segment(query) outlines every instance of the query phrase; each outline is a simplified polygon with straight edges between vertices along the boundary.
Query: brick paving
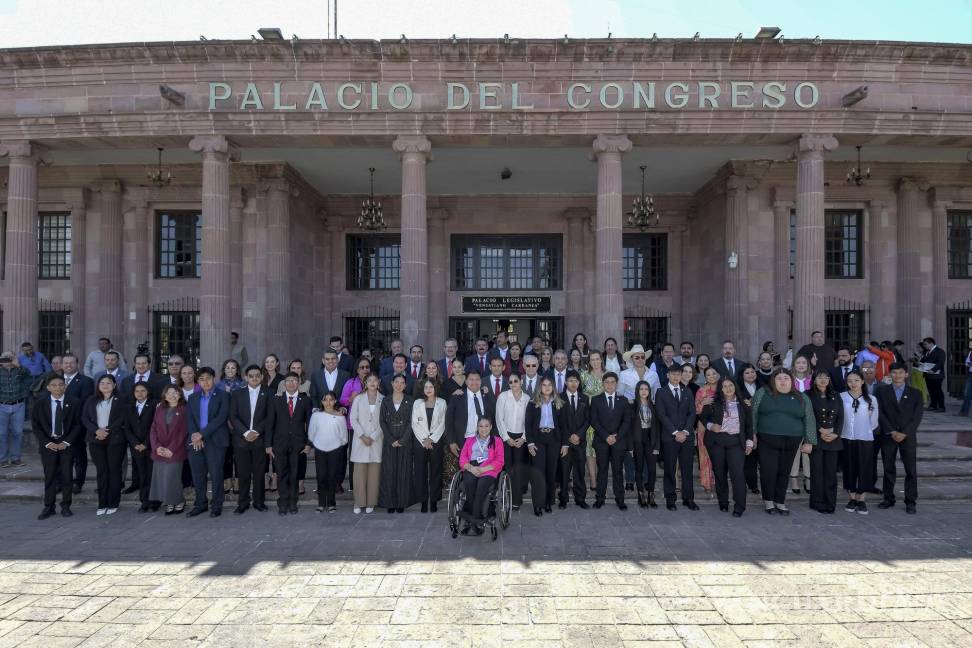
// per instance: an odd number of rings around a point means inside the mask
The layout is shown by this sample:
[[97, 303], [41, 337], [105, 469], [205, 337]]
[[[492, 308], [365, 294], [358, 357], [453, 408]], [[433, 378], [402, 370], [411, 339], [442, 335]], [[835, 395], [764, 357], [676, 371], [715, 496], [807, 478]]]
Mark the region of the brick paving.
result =
[[254, 512], [216, 519], [137, 514], [129, 505], [108, 519], [80, 506], [74, 518], [36, 521], [37, 505], [14, 503], [0, 507], [0, 646], [86, 647], [105, 646], [619, 646], [972, 646], [972, 520], [966, 503], [920, 504], [918, 516], [907, 516], [901, 506], [863, 516], [842, 512], [823, 516], [796, 504], [790, 518], [770, 517], [752, 507], [737, 521], [705, 501], [700, 512], [630, 509], [623, 513], [610, 506], [598, 511], [571, 508], [540, 519], [521, 513], [495, 543], [486, 537], [451, 539], [444, 513], [354, 516], [346, 505], [334, 515], [320, 515], [305, 506], [296, 517]]

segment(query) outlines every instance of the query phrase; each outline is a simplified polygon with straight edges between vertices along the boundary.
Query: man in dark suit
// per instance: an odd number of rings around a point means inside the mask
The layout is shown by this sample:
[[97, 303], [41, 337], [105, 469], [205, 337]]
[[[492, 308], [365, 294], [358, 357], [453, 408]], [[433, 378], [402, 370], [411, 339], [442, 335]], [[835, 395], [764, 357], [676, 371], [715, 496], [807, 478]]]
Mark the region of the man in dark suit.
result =
[[[724, 340], [722, 347], [722, 355], [711, 362], [711, 366], [715, 368], [723, 378], [729, 378], [738, 382], [743, 367], [746, 363], [735, 358], [735, 350], [734, 343], [730, 340]], [[659, 380], [662, 381], [664, 387], [663, 375], [659, 374]]]
[[853, 359], [849, 346], [843, 345], [838, 348], [836, 357], [837, 361], [837, 366], [833, 367], [828, 370], [834, 390], [838, 393], [846, 391], [846, 375], [854, 370]]
[[395, 376], [400, 374], [405, 376], [406, 380], [405, 393], [410, 394], [414, 393], [416, 379], [411, 376], [411, 374], [407, 373], [408, 359], [404, 354], [399, 354], [393, 358], [393, 368], [392, 373], [381, 377], [380, 388], [380, 392], [386, 397], [392, 395], [393, 391], [392, 381]]
[[442, 380], [444, 381], [452, 377], [452, 361], [457, 358], [458, 348], [458, 341], [454, 338], [448, 338], [444, 343], [444, 358], [437, 360]]
[[496, 334], [494, 344], [487, 353], [488, 359], [497, 358], [501, 359], [504, 363], [504, 370], [508, 366], [507, 361], [509, 353], [508, 333], [504, 330], [499, 330]]
[[44, 507], [38, 519], [47, 519], [55, 514], [56, 491], [61, 490], [61, 515], [67, 518], [72, 515], [70, 508], [72, 500], [71, 476], [72, 466], [71, 448], [84, 436], [80, 422], [81, 406], [78, 400], [65, 396], [66, 386], [63, 378], [55, 375], [50, 378], [47, 388], [49, 395], [37, 399], [32, 412], [32, 428], [37, 440], [44, 473]]
[[[187, 452], [195, 494], [194, 508], [187, 513], [188, 517], [195, 517], [209, 509], [211, 517], [220, 517], [224, 501], [223, 470], [226, 449], [229, 445], [229, 430], [227, 424], [229, 416], [230, 398], [228, 393], [214, 388], [215, 372], [211, 367], [202, 367], [197, 374], [197, 381], [202, 390], [192, 394], [188, 400], [187, 434]], [[207, 498], [207, 475], [212, 483], [212, 503], [211, 510]]]
[[475, 353], [467, 357], [465, 361], [465, 370], [466, 374], [473, 370], [478, 371], [482, 377], [488, 373], [488, 365], [489, 361], [488, 354], [488, 349], [489, 345], [487, 340], [481, 338], [475, 342]]
[[267, 452], [273, 460], [278, 478], [278, 514], [283, 515], [297, 513], [299, 492], [298, 475], [299, 456], [301, 452], [309, 452], [311, 446], [308, 441], [308, 427], [313, 408], [309, 397], [299, 392], [299, 378], [297, 374], [289, 373], [284, 380], [285, 390], [283, 394], [272, 399], [266, 426], [266, 433], [264, 444]]
[[626, 453], [626, 443], [625, 438], [629, 425], [629, 412], [628, 401], [617, 392], [618, 378], [614, 372], [606, 372], [602, 379], [604, 392], [594, 397], [591, 401], [589, 419], [594, 431], [594, 447], [597, 465], [596, 494], [594, 508], [598, 509], [603, 507], [606, 496], [608, 470], [609, 466], [612, 474], [612, 488], [616, 503], [620, 510], [627, 510], [624, 497], [623, 460]]
[[[139, 475], [137, 486], [141, 505], [138, 511], [142, 513], [160, 508], [161, 502], [150, 502], [149, 496], [152, 472], [150, 433], [158, 401], [153, 399], [148, 382], [141, 382], [136, 384], [132, 391], [132, 401], [122, 399], [126, 414], [125, 433], [131, 451], [133, 475]], [[133, 480], [133, 486], [137, 483]]]
[[[262, 384], [262, 373], [258, 365], [251, 365], [246, 368], [245, 374], [247, 389], [238, 389], [230, 394], [230, 420], [233, 426], [231, 437], [234, 450], [234, 457], [239, 485], [239, 499], [234, 514], [241, 515], [249, 508], [251, 500], [250, 488], [252, 483], [252, 502], [255, 509], [262, 512], [266, 512], [264, 475], [267, 458], [265, 442], [266, 427], [271, 401], [274, 396], [267, 387]], [[328, 352], [336, 366], [338, 356], [332, 351]]]
[[681, 470], [681, 487], [683, 504], [690, 510], [699, 510], [694, 501], [693, 474], [695, 451], [695, 431], [696, 414], [692, 391], [680, 383], [681, 368], [676, 365], [669, 369], [668, 382], [659, 389], [655, 397], [655, 408], [661, 424], [661, 445], [664, 469], [664, 492], [668, 510], [676, 510], [676, 469]]
[[568, 356], [564, 350], [558, 349], [552, 354], [552, 365], [544, 374], [545, 377], [549, 377], [553, 382], [556, 393], [562, 395], [566, 387], [566, 380], [568, 360]]
[[575, 371], [570, 369], [567, 373], [565, 392], [560, 397], [565, 401], [563, 418], [565, 425], [561, 440], [561, 463], [559, 497], [559, 508], [566, 509], [568, 498], [569, 481], [573, 480], [572, 489], [575, 504], [582, 509], [587, 509], [586, 498], [587, 487], [585, 474], [586, 470], [586, 448], [587, 430], [589, 426], [589, 402], [585, 394], [580, 391], [580, 375]]
[[502, 358], [493, 356], [489, 362], [489, 375], [483, 377], [483, 382], [484, 386], [487, 390], [495, 399], [503, 392], [509, 390], [508, 378], [504, 375], [505, 363]]
[[329, 391], [334, 392], [339, 398], [346, 382], [350, 377], [350, 373], [341, 369], [338, 354], [331, 349], [324, 351], [321, 367], [311, 375], [310, 396], [314, 405], [318, 407], [324, 394]]
[[170, 383], [166, 376], [152, 372], [150, 355], [140, 353], [133, 358], [133, 372], [125, 376], [119, 384], [119, 393], [122, 398], [131, 401], [134, 385], [140, 383], [147, 383], [151, 398], [157, 400], [161, 399], [161, 390]]
[[889, 508], [895, 504], [896, 455], [900, 451], [905, 471], [905, 494], [906, 512], [913, 515], [916, 511], [917, 485], [916, 460], [917, 456], [916, 434], [923, 415], [923, 398], [920, 391], [906, 384], [909, 372], [903, 363], [893, 363], [890, 368], [892, 384], [888, 385], [882, 384], [876, 389], [879, 414], [879, 438], [874, 441], [881, 444], [884, 465], [883, 500], [878, 507], [884, 509]]
[[348, 373], [353, 373], [354, 369], [355, 359], [349, 354], [343, 352], [344, 344], [341, 336], [332, 336], [329, 341], [329, 347], [338, 355], [338, 367], [339, 369]]
[[[65, 397], [77, 401], [80, 408], [94, 392], [94, 383], [91, 378], [79, 372], [79, 362], [76, 355], [70, 353], [64, 355], [62, 359], [62, 367], [63, 375], [66, 386]], [[88, 462], [87, 444], [82, 434], [71, 446], [71, 453], [73, 464], [73, 483], [72, 492], [76, 494], [80, 493], [85, 481]]]
[[937, 346], [934, 338], [926, 337], [922, 341], [925, 352], [920, 361], [932, 365], [931, 369], [924, 374], [929, 396], [929, 411], [938, 412], [946, 412], [943, 388], [945, 374], [946, 352]]
[[476, 424], [479, 416], [485, 416], [493, 422], [493, 428], [495, 434], [495, 400], [489, 392], [483, 393], [481, 376], [476, 368], [467, 374], [465, 383], [466, 389], [462, 394], [454, 395], [450, 398], [446, 415], [446, 430], [449, 446], [454, 455], [458, 457], [466, 438], [476, 434]]
[[[390, 354], [381, 360], [379, 371], [379, 377], [384, 378], [398, 372], [394, 368], [394, 361], [397, 356], [404, 354], [404, 349], [403, 342], [399, 339], [394, 339], [390, 344]], [[408, 360], [407, 356], [402, 356], [405, 357], [406, 365]], [[404, 373], [404, 366], [401, 372]]]

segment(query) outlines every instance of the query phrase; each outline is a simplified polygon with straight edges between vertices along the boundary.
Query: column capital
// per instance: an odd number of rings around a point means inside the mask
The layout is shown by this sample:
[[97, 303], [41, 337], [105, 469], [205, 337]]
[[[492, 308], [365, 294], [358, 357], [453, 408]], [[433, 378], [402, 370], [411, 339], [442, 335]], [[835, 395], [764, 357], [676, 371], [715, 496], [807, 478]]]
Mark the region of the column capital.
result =
[[631, 141], [627, 135], [610, 135], [600, 134], [593, 140], [592, 149], [593, 147], [592, 159], [595, 159], [604, 153], [617, 153], [621, 154], [629, 152], [633, 146]]
[[418, 154], [424, 157], [427, 161], [431, 159], [431, 142], [426, 136], [420, 135], [400, 135], [393, 141], [392, 148], [402, 156], [406, 154]]
[[97, 181], [89, 185], [90, 190], [96, 193], [107, 194], [115, 193], [120, 194], [123, 188], [121, 181], [117, 179], [106, 179], [104, 180]]
[[919, 191], [923, 192], [927, 191], [931, 187], [925, 179], [912, 177], [901, 177], [898, 182], [897, 188], [899, 192], [914, 191]]
[[834, 150], [838, 147], [838, 141], [833, 135], [827, 134], [804, 134], [799, 139], [797, 143], [797, 150], [798, 154], [807, 153], [821, 153]]
[[745, 190], [751, 190], [756, 188], [759, 184], [759, 180], [751, 176], [731, 175], [726, 178], [725, 187], [727, 192], [735, 192]]
[[592, 215], [590, 210], [584, 207], [571, 207], [564, 210], [563, 215], [564, 219], [570, 222], [580, 222], [586, 219], [590, 219]]
[[0, 157], [8, 157], [12, 160], [21, 160], [35, 164], [40, 163], [49, 163], [49, 151], [47, 147], [28, 140], [5, 140], [0, 142]]
[[224, 136], [218, 135], [195, 136], [189, 143], [189, 148], [193, 151], [202, 154], [203, 158], [224, 159], [230, 161], [239, 161], [240, 157], [240, 150]]

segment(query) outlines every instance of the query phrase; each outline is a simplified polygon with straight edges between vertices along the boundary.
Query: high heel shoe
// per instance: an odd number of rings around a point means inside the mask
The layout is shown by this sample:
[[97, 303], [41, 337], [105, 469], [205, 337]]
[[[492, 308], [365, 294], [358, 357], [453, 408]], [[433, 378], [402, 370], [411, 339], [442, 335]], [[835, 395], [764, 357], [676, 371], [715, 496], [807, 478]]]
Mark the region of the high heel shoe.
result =
[[543, 513], [543, 510], [539, 507], [535, 507], [534, 510], [535, 516], [540, 517], [542, 517]]
[[790, 485], [791, 491], [795, 494], [800, 494], [801, 491], [799, 487], [799, 483], [798, 478], [794, 477], [790, 477]]
[[653, 509], [658, 507], [655, 498], [654, 492], [649, 492], [648, 495], [648, 501], [649, 507]]
[[647, 500], [644, 491], [640, 490], [639, 489], [637, 499], [638, 497], [638, 503], [639, 507], [643, 508], [647, 508], [648, 506]]

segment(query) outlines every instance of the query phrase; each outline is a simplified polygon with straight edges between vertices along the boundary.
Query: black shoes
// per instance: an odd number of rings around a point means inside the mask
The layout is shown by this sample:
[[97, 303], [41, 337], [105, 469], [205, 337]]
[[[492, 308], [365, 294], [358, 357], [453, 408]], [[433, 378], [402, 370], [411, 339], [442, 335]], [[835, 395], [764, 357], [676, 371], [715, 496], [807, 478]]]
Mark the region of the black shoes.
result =
[[656, 506], [658, 506], [656, 502], [654, 492], [649, 492], [648, 495], [648, 503], [649, 507], [653, 509], [658, 507]]
[[590, 506], [584, 501], [579, 501], [575, 504], [580, 508], [586, 510], [590, 508]]
[[123, 494], [130, 494], [136, 492], [140, 489], [139, 485], [137, 485], [133, 484], [127, 488], [122, 491]]
[[[402, 514], [404, 513], [404, 508], [398, 508], [397, 511], [397, 513]], [[293, 514], [294, 513], [297, 513], [296, 508], [292, 509]]]
[[627, 505], [623, 502], [625, 501], [617, 501], [617, 506], [619, 510], [623, 511], [627, 510]]
[[256, 510], [260, 512], [265, 512], [269, 509], [266, 505], [262, 504], [254, 504], [253, 507]]
[[430, 512], [432, 513], [436, 513], [437, 511], [437, 502], [433, 500], [430, 504]]
[[720, 504], [718, 509], [722, 512], [728, 512], [729, 508], [727, 504]]
[[849, 500], [845, 507], [845, 511], [852, 513], [856, 512], [858, 504], [856, 500]]
[[147, 503], [143, 503], [138, 509], [138, 513], [145, 513], [149, 511], [150, 507]]
[[882, 509], [887, 509], [892, 507], [895, 505], [895, 501], [883, 500], [878, 504], [878, 508], [884, 510]]
[[565, 510], [567, 507], [567, 503], [565, 502], [561, 502], [558, 504], [558, 508], [562, 510]]
[[698, 506], [694, 501], [690, 500], [690, 501], [683, 502], [683, 504], [687, 509], [692, 511], [696, 511], [700, 510]]
[[250, 505], [246, 504], [241, 504], [236, 507], [233, 511], [234, 515], [241, 515], [247, 511]]
[[187, 513], [187, 517], [195, 517], [202, 514], [208, 510], [208, 506], [203, 507], [195, 507]]
[[552, 507], [548, 505], [544, 507], [544, 512], [548, 514], [551, 514], [552, 512]]
[[599, 509], [603, 507], [604, 506], [604, 502], [600, 500], [596, 500], [593, 506], [595, 509]]
[[44, 508], [38, 516], [37, 520], [44, 520], [49, 518], [56, 514], [54, 508]]
[[677, 510], [676, 502], [672, 501], [667, 501], [666, 503], [666, 507], [669, 511], [673, 511]]
[[777, 515], [778, 513], [777, 509], [774, 507], [770, 508], [765, 508], [765, 512], [770, 515]]
[[733, 511], [731, 515], [735, 518], [739, 518], [742, 517], [742, 511]]
[[221, 514], [221, 509], [214, 509], [210, 511], [210, 517], [212, 518], [219, 517]]
[[61, 516], [67, 518], [72, 516], [73, 514], [69, 506], [64, 506], [62, 505], [60, 513], [61, 513]]
[[634, 489], [634, 484], [629, 482], [625, 484], [625, 491], [633, 491]]
[[534, 507], [534, 512], [536, 517], [542, 517], [543, 513], [543, 510], [539, 507]]
[[776, 508], [778, 515], [784, 516], [785, 517], [790, 515], [790, 511], [791, 510], [783, 508], [785, 509]]
[[428, 505], [425, 501], [421, 504], [421, 508], [420, 512], [423, 513], [427, 513], [428, 511]]
[[74, 494], [78, 494], [80, 493], [82, 489], [81, 485], [75, 483], [72, 487], [72, 493]]
[[906, 513], [909, 514], [916, 514], [916, 505], [913, 503], [906, 503]]
[[639, 491], [638, 494], [637, 499], [639, 507], [643, 508], [647, 508], [648, 504], [646, 496], [643, 491]]

